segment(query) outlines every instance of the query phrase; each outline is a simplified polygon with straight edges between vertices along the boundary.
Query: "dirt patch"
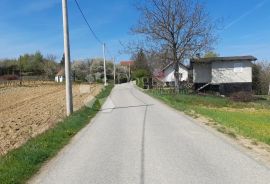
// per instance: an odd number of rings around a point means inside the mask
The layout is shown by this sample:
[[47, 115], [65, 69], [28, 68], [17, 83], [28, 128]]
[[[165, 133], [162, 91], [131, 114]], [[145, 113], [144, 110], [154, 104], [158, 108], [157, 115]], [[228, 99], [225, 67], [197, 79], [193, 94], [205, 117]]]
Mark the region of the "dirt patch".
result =
[[[0, 89], [0, 155], [2, 155], [13, 149], [18, 147], [27, 141], [29, 138], [34, 137], [39, 134], [52, 127], [66, 116], [65, 101], [65, 85], [45, 84], [41, 85], [32, 85], [20, 87], [9, 87]], [[89, 97], [96, 96], [100, 91], [102, 87], [101, 85], [73, 85], [73, 92], [74, 110], [78, 110], [85, 105], [86, 101]]]

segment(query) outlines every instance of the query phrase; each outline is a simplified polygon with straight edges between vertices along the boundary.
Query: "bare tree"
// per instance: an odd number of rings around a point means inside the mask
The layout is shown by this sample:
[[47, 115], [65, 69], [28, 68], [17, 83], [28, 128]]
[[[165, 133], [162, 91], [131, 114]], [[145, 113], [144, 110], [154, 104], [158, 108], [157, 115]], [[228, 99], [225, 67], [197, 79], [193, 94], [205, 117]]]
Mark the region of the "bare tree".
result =
[[141, 16], [137, 25], [130, 30], [134, 33], [143, 35], [146, 41], [150, 46], [151, 49], [160, 50], [168, 49], [168, 59], [174, 63], [175, 73], [175, 86], [177, 91], [179, 88], [179, 64], [187, 58], [194, 56], [195, 54], [209, 49], [215, 40], [214, 31], [215, 27], [202, 4], [195, 0], [144, 0], [143, 3], [138, 3], [137, 6]]

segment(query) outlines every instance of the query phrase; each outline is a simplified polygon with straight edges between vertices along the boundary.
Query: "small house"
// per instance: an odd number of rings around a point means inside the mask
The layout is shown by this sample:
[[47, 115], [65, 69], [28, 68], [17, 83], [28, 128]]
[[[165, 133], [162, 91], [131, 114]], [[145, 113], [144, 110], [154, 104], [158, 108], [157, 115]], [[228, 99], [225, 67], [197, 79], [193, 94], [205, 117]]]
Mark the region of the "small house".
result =
[[[175, 78], [174, 74], [175, 70], [174, 65], [175, 64], [171, 63], [170, 64], [166, 66], [166, 67], [162, 69], [163, 75], [163, 79], [161, 80], [167, 84], [171, 84], [175, 82]], [[184, 65], [180, 63], [179, 66], [179, 81], [187, 81], [188, 79], [188, 68]]]
[[57, 82], [61, 83], [65, 81], [65, 71], [66, 70], [62, 69], [56, 74], [55, 78], [55, 82]]
[[121, 61], [120, 64], [122, 66], [129, 67], [134, 65], [134, 61]]
[[234, 57], [223, 57], [201, 58], [191, 59], [191, 66], [193, 69], [193, 82], [197, 91], [205, 90], [209, 90], [218, 92], [223, 95], [229, 95], [235, 92], [243, 91], [252, 92], [252, 61], [258, 60], [252, 56], [236, 56]]

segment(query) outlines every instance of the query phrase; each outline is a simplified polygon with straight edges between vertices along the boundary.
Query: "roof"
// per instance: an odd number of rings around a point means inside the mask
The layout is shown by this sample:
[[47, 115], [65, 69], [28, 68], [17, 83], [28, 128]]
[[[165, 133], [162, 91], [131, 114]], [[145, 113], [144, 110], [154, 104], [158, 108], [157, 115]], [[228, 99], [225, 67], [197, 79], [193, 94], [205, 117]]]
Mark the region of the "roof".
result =
[[66, 70], [62, 69], [55, 75], [58, 76], [65, 76], [65, 71]]
[[253, 56], [233, 56], [229, 57], [218, 57], [202, 58], [198, 58], [194, 59], [196, 58], [190, 60], [192, 64], [193, 63], [209, 63], [217, 61], [255, 61], [258, 59]]
[[133, 65], [134, 63], [134, 61], [122, 61], [121, 60], [120, 65], [125, 66]]
[[[171, 63], [164, 67], [162, 70], [163, 71], [170, 67], [170, 66], [174, 64], [174, 62], [171, 62]], [[181, 63], [179, 63], [179, 65], [188, 70], [188, 67], [184, 65]]]
[[157, 78], [163, 78], [164, 76], [164, 72], [158, 69], [155, 69], [153, 73], [153, 76]]

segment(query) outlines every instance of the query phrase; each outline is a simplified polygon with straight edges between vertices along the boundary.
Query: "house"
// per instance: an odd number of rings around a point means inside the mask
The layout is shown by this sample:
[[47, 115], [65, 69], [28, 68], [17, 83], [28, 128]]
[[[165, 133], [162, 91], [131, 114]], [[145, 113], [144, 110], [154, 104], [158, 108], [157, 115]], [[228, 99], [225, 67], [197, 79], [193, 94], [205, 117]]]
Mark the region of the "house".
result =
[[134, 65], [134, 61], [121, 61], [120, 64], [122, 66], [129, 67]]
[[250, 56], [236, 56], [234, 57], [223, 57], [201, 58], [191, 59], [191, 66], [193, 69], [193, 81], [196, 90], [200, 91], [201, 90], [209, 90], [218, 92], [223, 95], [229, 95], [234, 92], [245, 91], [252, 92], [252, 61], [256, 61], [257, 58]]
[[66, 70], [62, 69], [56, 74], [55, 78], [55, 82], [59, 82], [60, 83], [65, 81], [65, 71]]
[[[166, 67], [162, 69], [163, 75], [163, 79], [161, 80], [167, 84], [170, 84], [175, 82], [175, 78], [174, 74], [175, 68], [174, 70], [174, 65], [175, 64], [171, 63], [170, 64], [166, 66]], [[179, 66], [179, 81], [187, 81], [188, 79], [188, 68], [184, 65], [180, 63]]]

